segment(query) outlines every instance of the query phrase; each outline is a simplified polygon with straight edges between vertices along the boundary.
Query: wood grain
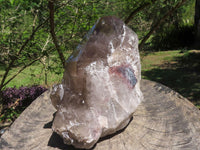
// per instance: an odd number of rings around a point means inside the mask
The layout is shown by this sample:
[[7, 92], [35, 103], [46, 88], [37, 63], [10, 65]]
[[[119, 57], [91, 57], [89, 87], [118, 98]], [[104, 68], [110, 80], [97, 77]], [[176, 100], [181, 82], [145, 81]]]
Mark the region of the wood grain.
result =
[[[200, 150], [200, 112], [193, 104], [176, 92], [160, 84], [146, 80], [141, 80], [141, 86], [144, 96], [144, 100], [133, 115], [133, 119], [127, 127], [113, 135], [100, 139], [93, 149], [94, 150]], [[10, 129], [3, 134], [0, 140], [0, 149], [7, 150], [57, 150], [61, 149], [66, 150], [77, 150], [71, 146], [63, 144], [62, 139], [56, 134], [52, 132], [51, 127], [53, 115], [56, 111], [51, 104], [49, 97], [49, 91], [47, 91], [33, 102], [20, 116], [12, 125]]]

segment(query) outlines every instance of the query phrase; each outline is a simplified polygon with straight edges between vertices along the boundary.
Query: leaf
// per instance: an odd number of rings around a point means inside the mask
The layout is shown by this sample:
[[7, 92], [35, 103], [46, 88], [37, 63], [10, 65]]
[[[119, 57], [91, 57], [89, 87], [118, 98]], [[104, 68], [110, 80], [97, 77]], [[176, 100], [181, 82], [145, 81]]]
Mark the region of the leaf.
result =
[[9, 0], [11, 5], [15, 4], [14, 3], [14, 0]]

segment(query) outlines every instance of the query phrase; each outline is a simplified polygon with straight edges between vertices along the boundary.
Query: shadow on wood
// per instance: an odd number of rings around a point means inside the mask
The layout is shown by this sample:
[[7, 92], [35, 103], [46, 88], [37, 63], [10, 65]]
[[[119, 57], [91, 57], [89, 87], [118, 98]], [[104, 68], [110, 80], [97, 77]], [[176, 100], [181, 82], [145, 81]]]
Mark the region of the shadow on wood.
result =
[[[48, 146], [61, 149], [62, 150], [66, 150], [64, 149], [71, 150], [80, 150], [82, 149], [77, 149], [72, 146], [71, 146], [64, 144], [63, 140], [57, 133], [53, 132], [48, 142]], [[115, 133], [104, 137], [99, 140], [98, 143], [105, 141], [103, 140], [108, 140], [115, 136], [117, 136], [117, 135], [122, 133], [128, 126], [133, 119], [132, 117], [131, 119], [127, 126], [121, 130], [120, 130]], [[49, 121], [51, 122], [46, 123], [43, 128], [46, 129], [48, 128], [51, 129], [53, 121]], [[96, 145], [95, 146], [90, 150], [95, 149]], [[55, 117], [55, 112], [54, 115]]]

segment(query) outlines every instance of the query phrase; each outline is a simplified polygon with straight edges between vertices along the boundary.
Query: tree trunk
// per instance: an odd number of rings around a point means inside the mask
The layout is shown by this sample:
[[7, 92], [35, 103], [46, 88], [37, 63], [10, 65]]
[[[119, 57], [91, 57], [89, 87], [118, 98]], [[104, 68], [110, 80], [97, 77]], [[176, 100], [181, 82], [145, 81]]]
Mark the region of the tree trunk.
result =
[[59, 45], [58, 42], [55, 32], [54, 17], [54, 4], [55, 0], [49, 0], [48, 7], [49, 7], [50, 23], [50, 32], [52, 36], [53, 42], [59, 55], [61, 61], [63, 65], [63, 69], [65, 66], [65, 58]]
[[196, 32], [196, 37], [195, 46], [198, 48], [200, 48], [200, 0], [196, 0], [195, 11], [195, 32], [196, 30], [195, 34]]

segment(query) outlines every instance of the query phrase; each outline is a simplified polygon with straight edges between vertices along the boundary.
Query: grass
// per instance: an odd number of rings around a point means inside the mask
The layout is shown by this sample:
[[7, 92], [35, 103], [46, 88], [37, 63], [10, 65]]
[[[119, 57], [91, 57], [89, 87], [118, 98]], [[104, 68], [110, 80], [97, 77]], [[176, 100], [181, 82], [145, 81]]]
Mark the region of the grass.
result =
[[[47, 85], [45, 85], [45, 71], [43, 65], [39, 63], [37, 63], [32, 66], [28, 68], [21, 73], [11, 82], [6, 86], [9, 87], [14, 87], [14, 86], [18, 88], [19, 87], [23, 86], [36, 85], [51, 86], [53, 83], [61, 81], [62, 75], [56, 74], [55, 73], [51, 71], [47, 71]], [[15, 72], [15, 70], [18, 70], [18, 68], [16, 68], [12, 70], [8, 77], [12, 76]]]
[[181, 54], [179, 50], [175, 50], [177, 51], [169, 51], [153, 52], [146, 55], [145, 54], [141, 54], [142, 71], [147, 71], [152, 69], [159, 68], [161, 64], [165, 63], [166, 62], [173, 61], [173, 58], [179, 56], [183, 56], [183, 54]]
[[[28, 67], [23, 71], [15, 78], [8, 84], [7, 84], [5, 88], [10, 87], [14, 87], [18, 88], [22, 86], [41, 85], [45, 86], [46, 87], [50, 87], [54, 84], [61, 82], [63, 75], [63, 71], [64, 71], [61, 66], [62, 66], [59, 60], [60, 59], [55, 56], [51, 56], [51, 57], [48, 63], [49, 65], [49, 66], [45, 73], [45, 70], [44, 65], [40, 62], [35, 62], [32, 66]], [[7, 79], [11, 78], [21, 67], [20, 66], [18, 67], [14, 67], [9, 73]], [[5, 71], [5, 66], [1, 65], [0, 66], [0, 82], [2, 78]], [[69, 53], [66, 53], [66, 59], [70, 54], [72, 52], [67, 52]], [[45, 78], [47, 78], [47, 85], [45, 82]]]
[[165, 85], [178, 92], [182, 95], [188, 99], [198, 107], [200, 108], [200, 96], [199, 98], [200, 92], [200, 51], [196, 50], [192, 50], [183, 52], [178, 50], [174, 51], [168, 51], [151, 53], [148, 55], [142, 57], [142, 78], [143, 78], [159, 82]]

